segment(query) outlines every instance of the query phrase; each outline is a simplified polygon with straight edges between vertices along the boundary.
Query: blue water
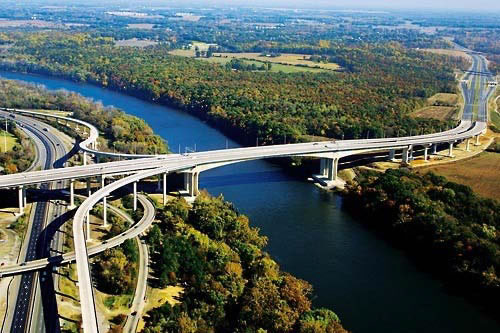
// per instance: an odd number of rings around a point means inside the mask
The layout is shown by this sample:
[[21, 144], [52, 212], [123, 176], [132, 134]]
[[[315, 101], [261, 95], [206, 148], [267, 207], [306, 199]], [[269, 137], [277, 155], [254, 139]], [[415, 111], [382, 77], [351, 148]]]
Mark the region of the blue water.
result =
[[[332, 308], [340, 317], [345, 327], [354, 332], [437, 332], [500, 332], [500, 325], [463, 299], [447, 294], [441, 283], [425, 273], [418, 270], [406, 256], [366, 229], [353, 218], [340, 209], [341, 197], [324, 192], [309, 183], [299, 181], [288, 176], [278, 167], [263, 161], [254, 161], [224, 167], [202, 173], [199, 185], [214, 195], [222, 194], [242, 212], [250, 217], [252, 225], [260, 228], [262, 233], [269, 237], [268, 251], [283, 269], [310, 282], [314, 288], [314, 305]], [[80, 84], [53, 78], [24, 74], [0, 72], [0, 76], [44, 85], [50, 89], [64, 89], [77, 92], [104, 104], [118, 107], [129, 113], [145, 119], [157, 133], [167, 140], [171, 149], [184, 151], [186, 147], [199, 150], [216, 149], [239, 146], [234, 142], [196, 118], [171, 108], [150, 103], [116, 92], [86, 84]]]

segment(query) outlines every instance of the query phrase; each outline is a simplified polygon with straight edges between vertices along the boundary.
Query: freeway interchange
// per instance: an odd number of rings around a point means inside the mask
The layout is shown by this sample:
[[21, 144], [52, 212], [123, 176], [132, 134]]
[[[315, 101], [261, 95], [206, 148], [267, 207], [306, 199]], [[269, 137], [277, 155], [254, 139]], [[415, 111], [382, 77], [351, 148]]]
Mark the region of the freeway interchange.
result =
[[[136, 183], [145, 178], [172, 173], [184, 173], [188, 193], [192, 196], [196, 196], [198, 183], [197, 178], [200, 172], [223, 165], [258, 159], [297, 156], [315, 157], [322, 160], [321, 176], [326, 177], [327, 181], [336, 181], [338, 160], [352, 155], [376, 152], [388, 152], [393, 159], [395, 150], [402, 150], [402, 162], [408, 162], [409, 157], [415, 146], [424, 147], [426, 160], [428, 149], [448, 145], [451, 157], [453, 145], [458, 141], [467, 140], [467, 146], [471, 138], [483, 135], [487, 128], [487, 103], [496, 87], [489, 87], [487, 83], [491, 76], [487, 69], [486, 58], [476, 54], [470, 54], [473, 64], [460, 85], [463, 93], [465, 104], [461, 122], [457, 127], [444, 132], [426, 135], [377, 139], [331, 141], [229, 149], [183, 154], [158, 155], [154, 156], [119, 154], [98, 151], [96, 143], [98, 133], [94, 126], [71, 118], [48, 115], [24, 110], [5, 110], [10, 112], [42, 118], [48, 117], [68, 122], [73, 122], [88, 129], [88, 137], [79, 144], [78, 150], [83, 151], [84, 165], [72, 167], [50, 169], [48, 161], [53, 159], [48, 147], [39, 149], [47, 151], [47, 161], [45, 170], [27, 172], [0, 177], [0, 187], [18, 187], [37, 184], [47, 184], [58, 181], [66, 181], [72, 184], [75, 179], [120, 175], [124, 177], [100, 189], [91, 195], [76, 209], [73, 221], [74, 253], [55, 255], [46, 254], [44, 258], [35, 260], [35, 256], [26, 256], [26, 260], [22, 264], [3, 267], [0, 271], [0, 276], [14, 275], [24, 273], [23, 277], [51, 266], [76, 261], [84, 332], [99, 332], [100, 328], [97, 319], [89, 261], [90, 256], [120, 244], [126, 239], [134, 238], [144, 232], [154, 220], [154, 207], [144, 196], [136, 195]], [[127, 232], [94, 246], [87, 247], [88, 234], [84, 232], [86, 222], [88, 227], [89, 211], [102, 200], [106, 206], [106, 197], [115, 191], [130, 184], [134, 185], [134, 201], [138, 199], [145, 209], [143, 218]], [[127, 158], [127, 160], [87, 165], [87, 155]], [[32, 238], [37, 236], [43, 223], [34, 221], [33, 225]], [[24, 330], [25, 325], [17, 324], [15, 320], [13, 326]], [[27, 299], [26, 295], [21, 294], [18, 299]], [[73, 202], [73, 190], [71, 190], [71, 202]], [[35, 214], [35, 219], [44, 220]], [[470, 85], [464, 82], [470, 80]]]

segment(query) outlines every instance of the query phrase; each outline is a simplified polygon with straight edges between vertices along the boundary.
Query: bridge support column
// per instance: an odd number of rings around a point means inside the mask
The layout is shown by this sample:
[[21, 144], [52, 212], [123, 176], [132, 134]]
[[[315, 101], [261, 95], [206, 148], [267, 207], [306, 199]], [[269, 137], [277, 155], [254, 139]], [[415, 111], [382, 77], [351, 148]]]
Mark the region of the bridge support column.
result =
[[429, 160], [428, 151], [430, 147], [428, 146], [424, 146], [424, 161], [428, 162], [427, 161]]
[[27, 191], [25, 187], [23, 187], [23, 206], [24, 208], [27, 207], [27, 196], [26, 191]]
[[185, 189], [190, 197], [196, 197], [199, 193], [198, 189], [199, 179], [199, 173], [197, 172], [187, 172], [185, 173], [184, 174], [184, 179]]
[[335, 158], [331, 159], [328, 159], [329, 168], [328, 169], [328, 180], [333, 181], [337, 180], [339, 158]]
[[433, 143], [433, 149], [432, 154], [435, 155], [437, 154], [437, 146], [438, 146], [436, 142], [434, 145]]
[[86, 166], [87, 164], [87, 152], [83, 152], [83, 165]]
[[193, 196], [197, 196], [199, 193], [199, 173], [197, 172], [193, 174], [193, 189], [192, 194]]
[[475, 146], [479, 146], [480, 144], [480, 135], [477, 135], [476, 138]]
[[18, 187], [18, 195], [19, 211], [19, 215], [22, 215], [24, 212], [24, 195], [25, 195], [23, 186], [19, 186], [21, 187]]
[[470, 149], [470, 138], [467, 138], [466, 141], [466, 151], [468, 151], [469, 153]]
[[92, 193], [91, 186], [91, 179], [89, 178], [88, 177], [86, 181], [87, 185], [87, 195], [90, 197]]
[[414, 159], [413, 152], [414, 154], [414, 150], [413, 146], [410, 146], [409, 149], [409, 161], [411, 161]]
[[407, 164], [409, 163], [409, 149], [411, 148], [403, 148], [402, 153], [402, 163]]
[[389, 152], [389, 160], [394, 161], [395, 159], [395, 149], [391, 149]]
[[136, 211], [137, 209], [137, 182], [134, 182], [133, 185], [133, 210]]
[[102, 175], [101, 178], [101, 188], [104, 188], [105, 186], [105, 175]]
[[449, 152], [448, 156], [450, 157], [454, 157], [453, 152], [453, 146], [454, 142], [449, 142]]
[[75, 208], [74, 199], [74, 179], [71, 179], [70, 182], [70, 203], [68, 208], [71, 209]]
[[167, 173], [163, 173], [163, 183], [162, 181], [163, 189], [163, 205], [166, 205], [167, 197], [167, 185], [166, 181], [167, 177]]
[[328, 174], [328, 159], [322, 158], [320, 160], [320, 175], [323, 176], [327, 176]]
[[105, 195], [103, 198], [103, 226], [106, 227], [107, 227], [107, 198]]

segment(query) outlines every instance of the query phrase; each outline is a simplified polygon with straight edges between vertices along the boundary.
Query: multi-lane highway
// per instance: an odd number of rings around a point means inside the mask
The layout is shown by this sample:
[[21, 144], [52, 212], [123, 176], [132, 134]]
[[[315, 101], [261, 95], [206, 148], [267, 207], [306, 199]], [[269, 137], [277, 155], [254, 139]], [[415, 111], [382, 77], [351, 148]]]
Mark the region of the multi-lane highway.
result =
[[[174, 154], [144, 158], [140, 156], [137, 160], [113, 162], [54, 170], [45, 170], [0, 177], [0, 187], [4, 187], [43, 183], [59, 180], [74, 179], [113, 174], [132, 174], [101, 189], [85, 200], [75, 213], [73, 225], [73, 232], [84, 332], [99, 332], [96, 316], [88, 257], [91, 253], [91, 249], [87, 248], [83, 228], [88, 211], [106, 196], [122, 187], [148, 177], [175, 172], [188, 172], [197, 168], [205, 169], [226, 164], [258, 159], [292, 156], [313, 156], [326, 159], [338, 158], [362, 153], [393, 150], [397, 149], [408, 150], [415, 146], [422, 146], [427, 148], [431, 145], [446, 143], [452, 146], [456, 141], [465, 140], [482, 134], [486, 130], [487, 110], [487, 102], [493, 91], [484, 84], [489, 77], [486, 60], [481, 56], [472, 54], [473, 64], [469, 74], [471, 85], [462, 85], [465, 103], [463, 118], [459, 126], [449, 131], [428, 135], [395, 138], [360, 140], [351, 140], [254, 147], [220, 150], [179, 155]], [[88, 139], [81, 143], [82, 150], [88, 153], [103, 154], [95, 151], [95, 141], [97, 137], [91, 133]], [[21, 267], [14, 267], [10, 274], [30, 269], [40, 268], [33, 262]], [[101, 245], [105, 248], [113, 246], [110, 241]], [[0, 271], [2, 275], [11, 267], [6, 267]], [[46, 265], [47, 263], [37, 262], [37, 265]], [[117, 242], [124, 239], [118, 236]]]
[[[44, 331], [43, 318], [42, 319], [40, 291], [37, 281], [38, 273], [30, 272], [22, 275], [17, 294], [17, 298], [12, 318], [10, 322], [10, 332], [25, 332], [33, 323], [37, 331]], [[39, 121], [20, 116], [16, 116], [15, 121], [22, 126], [25, 131], [30, 135], [36, 137], [34, 141], [37, 146], [37, 159], [40, 163], [43, 169], [50, 169], [58, 160], [59, 166], [63, 165], [63, 158], [66, 154], [64, 144], [60, 138], [53, 133], [54, 129], [50, 126]], [[35, 203], [34, 212], [30, 228], [25, 241], [26, 250], [24, 254], [23, 262], [31, 261], [36, 259], [41, 255], [38, 249], [41, 244], [45, 244], [46, 240], [40, 238], [41, 232], [47, 225], [51, 221], [48, 215], [49, 209], [49, 203], [45, 201]], [[48, 190], [53, 185], [45, 183], [40, 186], [40, 190]], [[65, 184], [58, 184], [57, 186], [61, 187]]]

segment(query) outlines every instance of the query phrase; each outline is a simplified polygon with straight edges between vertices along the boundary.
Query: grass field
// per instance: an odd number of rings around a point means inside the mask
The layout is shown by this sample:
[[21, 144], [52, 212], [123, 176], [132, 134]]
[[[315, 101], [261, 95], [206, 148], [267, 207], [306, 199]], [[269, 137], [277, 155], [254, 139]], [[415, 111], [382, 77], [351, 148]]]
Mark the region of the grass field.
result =
[[218, 56], [230, 58], [235, 58], [253, 60], [263, 62], [270, 62], [274, 64], [290, 65], [295, 66], [301, 65], [306, 66], [313, 68], [323, 69], [330, 70], [336, 70], [340, 69], [340, 65], [333, 63], [319, 63], [313, 62], [309, 60], [310, 56], [303, 54], [283, 54], [279, 56], [275, 57], [271, 57], [263, 56], [259, 53], [214, 53], [214, 56]]
[[[181, 303], [179, 299], [182, 295], [184, 289], [179, 286], [169, 286], [163, 289], [153, 288], [147, 287], [146, 301], [147, 299], [143, 313], [146, 313], [151, 310], [159, 307], [168, 302], [172, 306]], [[142, 318], [139, 322], [137, 331], [140, 332], [144, 327], [144, 322]]]
[[6, 137], [6, 151], [5, 148], [5, 139], [4, 140], [5, 131], [0, 130], [0, 152], [2, 152], [11, 151], [13, 148], [17, 143], [17, 138], [11, 134], [9, 133], [7, 133]]
[[[309, 60], [309, 55], [299, 54], [283, 54], [278, 57], [271, 57], [263, 56], [259, 53], [214, 53], [214, 56], [209, 58], [197, 58], [197, 59], [212, 63], [225, 64], [234, 58], [240, 59], [244, 60], [247, 64], [255, 64], [256, 66], [260, 66], [264, 63], [271, 62], [272, 66], [271, 72], [282, 72], [286, 73], [307, 72], [321, 72], [340, 69], [339, 64], [329, 63], [316, 63]], [[195, 49], [197, 48], [201, 51], [207, 51], [210, 45], [216, 45], [199, 42], [192, 42], [190, 49], [178, 49], [169, 51], [169, 54], [185, 57], [195, 57]]]
[[[270, 71], [273, 72], [294, 73], [301, 72], [323, 72], [326, 70], [319, 68], [306, 67], [302, 67], [291, 65], [287, 65], [272, 63], [272, 67]], [[216, 63], [224, 65], [228, 62], [234, 58], [214, 57], [209, 58], [198, 58], [201, 60], [212, 63]], [[247, 64], [254, 64], [258, 67], [262, 66], [265, 62], [255, 60], [241, 59]]]
[[425, 173], [431, 171], [437, 174], [444, 176], [451, 181], [463, 184], [469, 186], [478, 194], [484, 197], [500, 200], [500, 179], [498, 175], [500, 163], [500, 154], [491, 152], [484, 152], [477, 156], [470, 159], [457, 162], [440, 165], [423, 169], [419, 172]]
[[417, 118], [432, 118], [440, 120], [445, 120], [456, 119], [459, 115], [461, 108], [459, 102], [459, 97], [457, 94], [443, 93], [439, 93], [427, 99], [426, 106], [417, 110], [412, 112], [411, 116]]
[[69, 111], [52, 110], [36, 109], [31, 110], [30, 108], [30, 111], [34, 111], [36, 112], [49, 114], [54, 115], [67, 117], [71, 117], [73, 113]]
[[169, 54], [186, 57], [195, 57], [196, 47], [200, 51], [206, 51], [208, 50], [210, 46], [217, 46], [217, 44], [210, 44], [202, 42], [193, 41], [192, 43], [191, 41], [191, 45], [190, 49], [176, 49], [168, 52]]

